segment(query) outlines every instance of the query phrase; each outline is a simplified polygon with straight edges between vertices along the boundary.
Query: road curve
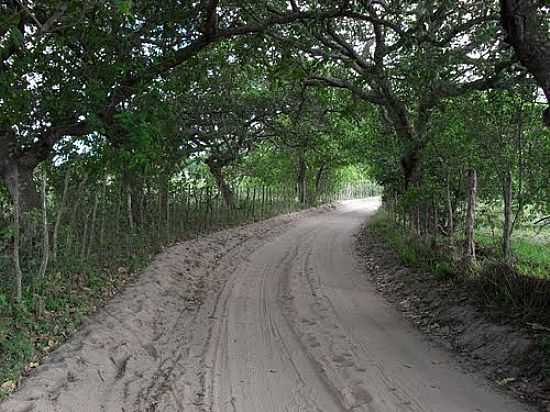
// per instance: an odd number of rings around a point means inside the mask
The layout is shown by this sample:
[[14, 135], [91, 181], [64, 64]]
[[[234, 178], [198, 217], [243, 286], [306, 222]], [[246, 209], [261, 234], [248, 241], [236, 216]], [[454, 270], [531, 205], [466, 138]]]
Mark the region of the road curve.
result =
[[[127, 411], [256, 412], [521, 412], [529, 409], [495, 390], [479, 377], [460, 370], [450, 354], [433, 346], [378, 294], [362, 273], [353, 255], [353, 235], [378, 205], [376, 200], [346, 202], [329, 213], [309, 213], [279, 224], [279, 229], [236, 231], [214, 235], [191, 246], [183, 244], [162, 257], [146, 275], [150, 275], [111, 304], [68, 345], [42, 367], [11, 399], [0, 406], [0, 411]], [[203, 295], [200, 308], [191, 312], [182, 302], [182, 288], [192, 282], [196, 287], [192, 293]], [[193, 263], [189, 256], [203, 256]]]
[[337, 212], [305, 220], [283, 235], [258, 250], [237, 268], [224, 293], [216, 315], [219, 321], [212, 338], [209, 354], [208, 411], [263, 412], [299, 411], [454, 412], [478, 411], [489, 412], [519, 412], [527, 409], [488, 388], [479, 378], [459, 371], [448, 354], [433, 347], [378, 295], [359, 270], [352, 255], [352, 237], [366, 217], [377, 205], [375, 201], [346, 202]]

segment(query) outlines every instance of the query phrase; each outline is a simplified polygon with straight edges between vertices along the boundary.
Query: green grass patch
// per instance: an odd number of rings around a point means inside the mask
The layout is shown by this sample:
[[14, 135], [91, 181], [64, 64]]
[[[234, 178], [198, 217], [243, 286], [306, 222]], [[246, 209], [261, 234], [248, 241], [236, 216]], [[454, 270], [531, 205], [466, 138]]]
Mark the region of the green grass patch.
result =
[[0, 293], [0, 399], [9, 394], [15, 387], [23, 376], [29, 373], [50, 352], [56, 348], [78, 329], [82, 321], [113, 295], [121, 287], [126, 284], [132, 272], [126, 269], [120, 271], [112, 269], [94, 272], [90, 267], [90, 272], [82, 271], [75, 273], [52, 271], [41, 281], [24, 289], [22, 304], [14, 304], [5, 293]]
[[[448, 244], [448, 240], [442, 237], [437, 240], [431, 239], [420, 239], [397, 225], [388, 217], [384, 211], [379, 211], [371, 220], [369, 227], [375, 233], [379, 234], [398, 254], [404, 265], [429, 271], [444, 277], [452, 276], [461, 269], [455, 267], [457, 262], [460, 258], [460, 246], [462, 242], [460, 238], [455, 239], [455, 246]], [[540, 278], [550, 278], [550, 240], [546, 237], [527, 229], [516, 230], [512, 240], [512, 249], [514, 257], [512, 264], [515, 270], [522, 275]], [[498, 232], [492, 232], [488, 227], [480, 227], [476, 233], [476, 241], [480, 261], [487, 259], [494, 261], [502, 260], [501, 246]]]
[[537, 233], [530, 231], [518, 231], [513, 239], [512, 246], [514, 257], [513, 262], [504, 262], [498, 237], [498, 231], [495, 236], [490, 230], [479, 230], [476, 234], [478, 256], [476, 265], [465, 267], [461, 262], [461, 239], [455, 239], [455, 247], [443, 244], [448, 239], [440, 238], [439, 243], [422, 240], [394, 223], [382, 210], [372, 218], [369, 224], [369, 231], [380, 237], [392, 249], [397, 253], [402, 263], [414, 269], [432, 273], [441, 281], [453, 281], [457, 288], [470, 297], [471, 303], [481, 308], [493, 319], [505, 322], [513, 322], [523, 327], [538, 328], [535, 338], [538, 346], [542, 352], [542, 374], [550, 379], [550, 336], [548, 332], [550, 325], [550, 245], [545, 237], [530, 236]]
[[[522, 274], [526, 276], [532, 276], [542, 278], [550, 278], [550, 241], [544, 237], [537, 237], [532, 231], [524, 230], [520, 230], [512, 236], [512, 252], [514, 257], [513, 262], [515, 269]], [[501, 258], [501, 249], [500, 240], [487, 230], [482, 228], [478, 231], [476, 240], [482, 247], [491, 250], [494, 258]]]
[[446, 279], [455, 275], [454, 265], [449, 253], [450, 248], [437, 243], [432, 239], [428, 240], [420, 239], [416, 236], [406, 231], [391, 220], [384, 211], [379, 211], [376, 215], [372, 217], [369, 223], [369, 230], [383, 238], [394, 251], [398, 254], [400, 259], [403, 264], [409, 267], [429, 271], [442, 278]]
[[528, 274], [533, 276], [550, 278], [550, 244], [546, 244], [534, 243], [528, 240], [522, 238], [513, 240], [513, 250], [517, 260], [516, 266], [521, 273]]

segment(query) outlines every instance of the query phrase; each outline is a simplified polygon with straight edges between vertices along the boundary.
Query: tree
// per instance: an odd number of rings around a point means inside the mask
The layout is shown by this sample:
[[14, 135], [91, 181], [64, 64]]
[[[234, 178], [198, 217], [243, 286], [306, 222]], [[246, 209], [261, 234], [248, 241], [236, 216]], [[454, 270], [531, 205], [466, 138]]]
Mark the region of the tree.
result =
[[[542, 1], [536, 0], [500, 0], [502, 23], [506, 33], [506, 40], [514, 49], [521, 63], [527, 68], [543, 91], [550, 105], [550, 34], [549, 6]], [[550, 106], [543, 113], [543, 121], [547, 127], [550, 127]]]
[[316, 25], [303, 29], [309, 36], [308, 42], [296, 38], [294, 44], [303, 50], [309, 58], [325, 62], [323, 68], [310, 75], [308, 83], [346, 89], [358, 98], [379, 107], [382, 118], [402, 142], [400, 161], [405, 186], [415, 184], [420, 174], [418, 167], [429, 131], [432, 114], [445, 99], [463, 95], [473, 91], [495, 88], [503, 76], [503, 70], [511, 65], [510, 58], [501, 49], [495, 39], [498, 20], [494, 2], [464, 2], [459, 5], [451, 1], [432, 2], [418, 1], [414, 2], [368, 2], [354, 5], [345, 15], [321, 20]]
[[54, 0], [23, 6], [21, 2], [11, 0], [2, 5], [0, 80], [3, 106], [0, 115], [0, 144], [5, 149], [0, 154], [0, 179], [9, 186], [13, 198], [14, 187], [18, 185], [23, 216], [39, 206], [39, 198], [33, 180], [32, 174], [37, 165], [49, 157], [57, 144], [64, 139], [87, 135], [99, 131], [106, 131], [109, 138], [115, 140], [123, 138], [116, 131], [117, 114], [124, 111], [127, 101], [210, 46], [234, 37], [260, 33], [271, 27], [342, 14], [343, 7], [314, 7], [306, 11], [288, 10], [283, 4], [279, 10], [266, 2], [257, 6], [253, 12], [244, 4], [237, 6], [216, 0], [201, 1], [197, 7], [174, 0], [159, 2], [153, 0], [140, 2], [116, 1], [103, 3], [71, 1], [67, 2]]

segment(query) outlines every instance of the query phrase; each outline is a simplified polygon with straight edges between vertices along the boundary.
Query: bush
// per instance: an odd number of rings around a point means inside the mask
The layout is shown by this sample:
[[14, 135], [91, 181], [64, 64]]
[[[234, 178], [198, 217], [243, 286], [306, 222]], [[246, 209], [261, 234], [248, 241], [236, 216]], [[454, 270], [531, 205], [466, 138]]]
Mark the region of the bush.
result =
[[510, 307], [521, 317], [525, 319], [530, 319], [550, 325], [550, 279], [540, 278], [532, 276], [527, 276], [521, 273], [515, 268], [509, 264], [493, 260], [488, 260], [482, 265], [478, 278], [474, 280], [476, 288], [485, 303], [491, 305], [501, 305]]

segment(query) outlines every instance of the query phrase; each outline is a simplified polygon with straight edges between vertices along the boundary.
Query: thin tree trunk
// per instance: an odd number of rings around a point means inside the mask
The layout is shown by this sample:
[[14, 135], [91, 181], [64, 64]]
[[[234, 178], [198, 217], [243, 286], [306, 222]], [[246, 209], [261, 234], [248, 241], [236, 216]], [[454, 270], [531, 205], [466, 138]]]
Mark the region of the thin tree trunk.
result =
[[66, 203], [68, 192], [69, 183], [70, 181], [71, 169], [68, 169], [65, 176], [63, 192], [61, 202], [59, 206], [55, 224], [53, 233], [52, 242], [52, 260], [55, 262], [57, 258], [58, 238], [60, 226], [62, 221], [63, 215], [66, 209]]
[[103, 253], [104, 242], [105, 236], [105, 230], [106, 212], [109, 206], [109, 192], [107, 188], [107, 181], [104, 182], [103, 200], [100, 213], [100, 223], [99, 244], [102, 255]]
[[447, 199], [447, 207], [448, 233], [449, 239], [451, 243], [453, 242], [454, 234], [454, 214], [453, 209], [451, 192], [450, 185], [450, 177], [447, 177], [447, 191], [446, 195]]
[[42, 260], [38, 275], [39, 279], [43, 279], [46, 273], [49, 259], [49, 235], [47, 213], [47, 195], [46, 191], [47, 185], [47, 179], [46, 174], [47, 173], [43, 172], [42, 179], [42, 191], [41, 189], [42, 197], [42, 213], [43, 235]]
[[223, 168], [213, 160], [206, 161], [210, 171], [216, 182], [218, 189], [222, 195], [225, 204], [227, 208], [231, 209], [235, 208], [235, 203], [234, 194], [230, 187], [227, 183], [223, 172]]
[[432, 225], [434, 244], [437, 240], [439, 229], [439, 202], [434, 202], [432, 206], [433, 213], [432, 217], [433, 217]]
[[[16, 296], [15, 298], [17, 303], [22, 303], [22, 281], [23, 275], [21, 267], [20, 256], [21, 213], [19, 192], [18, 188], [18, 184], [16, 183], [12, 195], [14, 199], [15, 213], [14, 247], [13, 252], [15, 270]], [[15, 181], [18, 182], [17, 176]]]
[[[77, 213], [79, 209], [81, 201], [81, 194], [83, 193], [85, 184], [86, 184], [88, 177], [86, 174], [78, 185], [77, 196], [74, 202], [71, 214], [69, 225], [69, 231], [67, 235], [66, 248], [72, 248], [72, 242], [75, 237], [75, 230]], [[77, 251], [74, 252], [77, 253]]]
[[130, 233], [134, 234], [134, 220], [133, 215], [132, 194], [131, 187], [127, 186], [126, 190], [127, 210], [127, 214]]
[[423, 210], [421, 210], [421, 206], [417, 204], [416, 209], [416, 218], [417, 222], [416, 225], [417, 229], [417, 233], [418, 237], [421, 237], [423, 232]]
[[304, 205], [306, 202], [306, 187], [307, 183], [306, 181], [307, 165], [305, 160], [303, 154], [300, 154], [298, 161], [297, 179], [298, 193], [298, 200], [300, 204]]
[[166, 241], [169, 241], [171, 237], [170, 234], [171, 216], [170, 209], [171, 211], [170, 196], [170, 192], [168, 188], [167, 189], [165, 202], [166, 200], [165, 209], [166, 229], [165, 228], [166, 237]]
[[263, 218], [265, 213], [265, 200], [266, 194], [265, 185], [262, 185], [262, 192], [261, 205], [261, 209], [260, 214], [261, 218]]
[[84, 231], [81, 240], [81, 249], [80, 254], [81, 260], [85, 258], [86, 249], [87, 245], [88, 235], [89, 221], [90, 213], [89, 211], [85, 213], [84, 221], [85, 219], [84, 227]]
[[4, 171], [2, 177], [15, 204], [15, 197], [18, 197], [20, 217], [21, 243], [25, 249], [32, 253], [33, 239], [35, 233], [35, 229], [39, 220], [38, 216], [41, 209], [41, 200], [33, 179], [34, 167], [24, 167], [14, 162], [10, 162], [3, 167]]
[[91, 250], [93, 245], [95, 233], [96, 221], [98, 206], [99, 202], [100, 194], [99, 192], [96, 192], [92, 214], [92, 219], [91, 224], [88, 244], [86, 254], [86, 259], [88, 259], [91, 253]]
[[502, 250], [505, 260], [509, 261], [511, 257], [512, 252], [511, 247], [511, 239], [513, 226], [513, 222], [512, 203], [513, 199], [512, 176], [510, 171], [507, 171], [503, 184], [504, 213], [504, 221], [502, 237]]
[[318, 170], [316, 174], [315, 183], [315, 197], [314, 201], [316, 201], [319, 199], [321, 192], [321, 185], [322, 179], [325, 169], [325, 163], [323, 163]]
[[161, 219], [159, 230], [163, 227], [165, 232], [166, 240], [168, 240], [169, 236], [170, 215], [169, 192], [169, 178], [165, 175], [161, 176], [160, 189], [160, 206], [159, 204]]
[[468, 183], [468, 190], [467, 205], [466, 218], [465, 233], [464, 256], [468, 263], [472, 263], [476, 260], [475, 247], [474, 231], [475, 219], [476, 203], [477, 181], [476, 169], [470, 169], [467, 171]]
[[116, 224], [115, 226], [116, 230], [111, 235], [111, 239], [115, 239], [119, 238], [121, 229], [121, 221], [123, 212], [124, 194], [124, 187], [121, 183], [117, 190], [116, 197]]
[[147, 185], [143, 184], [139, 193], [137, 196], [139, 196], [139, 210], [137, 216], [139, 216], [139, 219], [135, 219], [136, 222], [138, 227], [140, 227], [144, 228], [146, 223], [145, 220], [145, 216], [147, 205], [146, 190], [146, 186]]
[[255, 217], [256, 205], [256, 187], [254, 187], [253, 190], [252, 205], [252, 209], [251, 211], [252, 215], [252, 219], [254, 223], [256, 221]]

